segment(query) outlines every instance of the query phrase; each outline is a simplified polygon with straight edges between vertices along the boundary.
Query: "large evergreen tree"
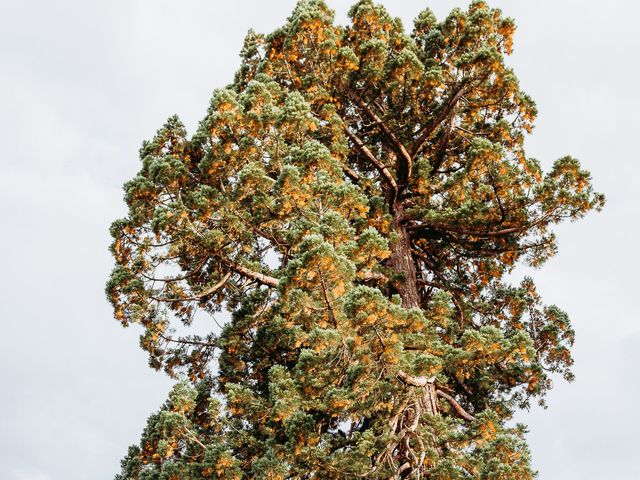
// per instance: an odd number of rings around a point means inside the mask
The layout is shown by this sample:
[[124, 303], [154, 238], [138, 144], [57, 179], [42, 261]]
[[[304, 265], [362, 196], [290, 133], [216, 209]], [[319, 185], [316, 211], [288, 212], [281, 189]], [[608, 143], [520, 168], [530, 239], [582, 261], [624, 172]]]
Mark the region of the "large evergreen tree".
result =
[[[557, 251], [552, 225], [602, 207], [604, 198], [592, 190], [589, 174], [571, 157], [560, 158], [547, 173], [523, 151], [524, 136], [531, 131], [537, 109], [503, 59], [511, 51], [514, 22], [480, 0], [438, 22], [429, 9], [420, 13], [410, 34], [379, 5], [363, 0], [352, 6], [349, 26], [335, 26], [332, 11], [320, 0], [301, 0], [284, 26], [267, 36], [249, 32], [242, 52], [242, 64], [232, 84], [215, 92], [206, 116], [192, 137], [174, 116], [141, 149], [142, 169], [125, 187], [129, 216], [112, 224], [115, 269], [106, 289], [119, 321], [144, 327], [141, 343], [154, 367], [183, 378], [159, 413], [151, 416], [140, 445], [131, 448], [118, 479], [341, 479], [345, 478], [524, 479], [533, 477], [523, 427], [511, 424], [514, 411], [544, 397], [554, 372], [571, 380], [573, 332], [566, 314], [557, 307], [543, 305], [531, 278], [512, 286], [507, 277], [519, 260], [538, 267]], [[232, 318], [218, 330], [213, 317], [224, 309]]]

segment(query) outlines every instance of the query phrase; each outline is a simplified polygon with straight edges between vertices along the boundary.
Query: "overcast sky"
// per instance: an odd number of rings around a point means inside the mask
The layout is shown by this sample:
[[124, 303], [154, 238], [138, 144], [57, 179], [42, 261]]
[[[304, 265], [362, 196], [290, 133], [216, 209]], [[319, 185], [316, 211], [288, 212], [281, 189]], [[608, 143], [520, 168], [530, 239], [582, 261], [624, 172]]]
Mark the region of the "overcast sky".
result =
[[[292, 9], [295, 0], [179, 0], [0, 0], [0, 252], [3, 257], [0, 289], [0, 478], [8, 480], [88, 480], [112, 478], [128, 445], [137, 441], [148, 415], [163, 402], [171, 382], [147, 367], [135, 328], [122, 329], [113, 318], [103, 290], [112, 262], [108, 251], [110, 222], [125, 214], [121, 185], [138, 171], [137, 149], [173, 113], [179, 114], [191, 132], [205, 113], [212, 90], [231, 82], [244, 36], [249, 27], [266, 33], [281, 25]], [[494, 0], [518, 25], [514, 55], [510, 58], [524, 88], [537, 102], [541, 113], [527, 151], [546, 165], [567, 153], [578, 157], [593, 174], [595, 186], [609, 197], [605, 211], [559, 229], [560, 253], [541, 270], [532, 272], [546, 301], [569, 311], [577, 331], [575, 383], [559, 383], [549, 396], [549, 409], [525, 412], [519, 418], [529, 424], [534, 464], [543, 480], [640, 479], [639, 447], [640, 349], [638, 254], [640, 166], [636, 144], [640, 135], [640, 37], [637, 32], [640, 3], [632, 0]], [[457, 0], [385, 0], [389, 10], [408, 24], [421, 9], [429, 5], [441, 19], [454, 7], [466, 4]], [[349, 1], [328, 0], [344, 23]]]

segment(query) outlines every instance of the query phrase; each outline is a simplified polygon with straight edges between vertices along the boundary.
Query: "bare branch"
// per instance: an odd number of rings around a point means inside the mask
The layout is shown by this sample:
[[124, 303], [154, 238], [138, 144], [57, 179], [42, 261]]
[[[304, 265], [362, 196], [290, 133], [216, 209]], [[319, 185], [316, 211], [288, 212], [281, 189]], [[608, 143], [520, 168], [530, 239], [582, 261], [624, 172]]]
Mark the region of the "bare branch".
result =
[[474, 421], [475, 417], [467, 412], [454, 398], [444, 392], [440, 390], [436, 390], [437, 395], [443, 398], [448, 401], [459, 416], [468, 421]]
[[450, 98], [437, 116], [423, 128], [419, 138], [417, 140], [412, 152], [412, 156], [415, 157], [421, 150], [430, 137], [437, 128], [452, 112], [462, 97], [467, 91], [467, 84], [464, 82]]
[[180, 297], [173, 298], [163, 297], [150, 297], [155, 300], [170, 303], [176, 303], [180, 302], [187, 301], [199, 300], [212, 294], [216, 292], [225, 285], [231, 274], [229, 271], [221, 280], [210, 288], [198, 294], [187, 297], [178, 298]]
[[259, 272], [256, 272], [231, 261], [223, 260], [227, 265], [237, 273], [260, 283], [263, 285], [275, 288], [277, 288], [279, 281], [278, 279]]
[[350, 99], [368, 115], [384, 133], [389, 139], [400, 155], [400, 156], [403, 161], [398, 169], [399, 172], [400, 184], [405, 185], [411, 173], [412, 167], [412, 157], [397, 136], [389, 128], [381, 118], [370, 108], [368, 104], [353, 91], [348, 91], [347, 93]]
[[435, 381], [435, 377], [423, 377], [425, 376], [418, 377], [412, 376], [408, 374], [401, 370], [397, 373], [396, 377], [404, 384], [416, 387], [424, 387], [428, 384], [433, 384]]
[[414, 225], [406, 228], [410, 231], [418, 231], [425, 230], [451, 232], [481, 238], [488, 238], [501, 237], [509, 234], [521, 232], [533, 226], [529, 225], [518, 227], [513, 227], [495, 231], [483, 232], [459, 228], [457, 227], [445, 225]]
[[333, 324], [334, 328], [337, 328], [337, 324], [336, 317], [334, 312], [333, 307], [329, 298], [327, 287], [324, 277], [323, 273], [318, 266], [318, 273], [321, 283], [324, 298]]
[[366, 271], [361, 274], [358, 274], [358, 279], [364, 282], [371, 282], [376, 281], [385, 282], [389, 282], [389, 278], [385, 275], [381, 273], [377, 272]]
[[453, 121], [454, 117], [450, 116], [447, 122], [444, 133], [441, 139], [437, 148], [437, 152], [434, 157], [431, 167], [431, 175], [434, 175], [442, 165], [445, 159], [447, 150], [449, 143], [453, 127]]
[[164, 340], [171, 343], [176, 343], [184, 345], [189, 345], [209, 347], [218, 347], [217, 343], [197, 341], [197, 340], [181, 338], [176, 339], [165, 335], [159, 332], [158, 331], [158, 335]]
[[359, 183], [361, 179], [360, 175], [353, 169], [346, 165], [343, 165], [342, 168], [345, 174], [355, 183]]
[[346, 126], [344, 129], [349, 138], [376, 168], [387, 181], [393, 190], [395, 195], [397, 194], [398, 188], [396, 181], [386, 165], [376, 158], [374, 154], [369, 149], [358, 136], [354, 133]]

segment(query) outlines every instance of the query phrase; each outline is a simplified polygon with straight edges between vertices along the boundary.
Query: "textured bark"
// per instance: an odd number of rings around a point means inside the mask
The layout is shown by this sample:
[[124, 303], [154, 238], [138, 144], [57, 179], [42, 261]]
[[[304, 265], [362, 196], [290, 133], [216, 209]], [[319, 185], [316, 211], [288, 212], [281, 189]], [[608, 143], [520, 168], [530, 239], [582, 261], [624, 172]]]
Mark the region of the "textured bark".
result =
[[436, 390], [436, 394], [441, 397], [448, 401], [459, 416], [468, 421], [474, 421], [475, 417], [467, 412], [454, 398], [444, 392], [440, 390]]
[[423, 409], [424, 413], [432, 414], [438, 414], [439, 412], [437, 400], [437, 396], [435, 386], [433, 382], [429, 382], [424, 388], [423, 399], [422, 398], [423, 405]]
[[398, 277], [395, 282], [395, 287], [402, 299], [403, 307], [408, 308], [419, 307], [420, 303], [420, 298], [418, 290], [416, 269], [412, 254], [411, 243], [410, 237], [403, 223], [403, 208], [401, 204], [397, 204], [395, 209], [395, 213], [393, 223], [393, 230], [397, 237], [391, 244], [391, 254], [389, 260], [390, 265], [394, 272]]
[[[398, 380], [413, 390], [410, 394], [411, 399], [400, 411], [392, 423], [392, 427], [399, 438], [395, 443], [390, 446], [390, 458], [399, 465], [390, 480], [401, 479], [421, 475], [423, 451], [415, 451], [413, 445], [418, 435], [417, 430], [424, 414], [436, 416], [439, 412], [437, 395], [435, 385], [435, 378], [415, 377], [401, 371], [397, 374]], [[420, 300], [416, 267], [413, 258], [411, 246], [411, 239], [403, 224], [403, 210], [401, 204], [395, 204], [394, 213], [393, 230], [397, 237], [391, 244], [391, 254], [389, 262], [396, 276], [394, 285], [402, 300], [402, 304], [406, 308], [420, 307]]]

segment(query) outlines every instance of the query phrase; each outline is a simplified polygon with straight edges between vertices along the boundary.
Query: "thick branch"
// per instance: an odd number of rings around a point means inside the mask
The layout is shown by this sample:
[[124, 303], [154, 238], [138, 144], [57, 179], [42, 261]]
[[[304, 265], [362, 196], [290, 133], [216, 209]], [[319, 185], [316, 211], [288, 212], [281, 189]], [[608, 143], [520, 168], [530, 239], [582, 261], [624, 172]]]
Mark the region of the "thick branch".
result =
[[452, 397], [444, 392], [440, 390], [436, 390], [437, 395], [443, 398], [448, 401], [459, 416], [468, 421], [474, 421], [475, 417], [470, 414]]
[[434, 118], [423, 128], [419, 138], [418, 138], [412, 151], [412, 156], [415, 157], [421, 150], [430, 137], [437, 128], [452, 112], [458, 102], [467, 91], [467, 84], [463, 83], [448, 101], [439, 114]]
[[379, 160], [375, 156], [356, 134], [354, 134], [346, 125], [344, 129], [348, 137], [365, 156], [376, 168], [387, 181], [396, 194], [398, 190], [398, 186], [393, 176], [387, 167]]
[[384, 274], [377, 272], [373, 272], [367, 271], [362, 273], [358, 273], [358, 279], [364, 282], [372, 282], [374, 281], [385, 282], [385, 283], [389, 281], [389, 278]]
[[448, 147], [453, 125], [453, 116], [450, 116], [445, 128], [446, 128], [437, 148], [437, 151], [432, 162], [431, 169], [431, 175], [434, 175], [443, 164], [446, 156], [446, 152]]
[[404, 372], [405, 371], [399, 370], [396, 376], [404, 384], [416, 387], [425, 387], [427, 384], [435, 382], [435, 377], [423, 377], [425, 376], [418, 377], [412, 376]]
[[[399, 371], [397, 374], [397, 378], [404, 384], [416, 387], [424, 387], [435, 382], [435, 377], [417, 377], [409, 375], [403, 371]], [[459, 416], [468, 421], [472, 421], [476, 418], [470, 414], [451, 396], [440, 390], [436, 390], [437, 395], [448, 401]]]
[[352, 91], [348, 91], [349, 98], [369, 116], [384, 133], [391, 142], [398, 152], [402, 161], [398, 168], [400, 183], [401, 185], [405, 185], [411, 173], [412, 167], [412, 157], [399, 139], [389, 128], [381, 118], [356, 94]]
[[278, 279], [259, 272], [256, 272], [233, 262], [229, 261], [225, 261], [226, 264], [237, 273], [241, 275], [264, 285], [275, 288], [280, 284]]
[[360, 175], [353, 169], [348, 166], [344, 165], [343, 164], [342, 168], [345, 174], [355, 183], [359, 183], [361, 179]]
[[410, 462], [405, 462], [404, 464], [399, 467], [397, 471], [395, 476], [391, 478], [402, 478], [402, 474], [406, 471], [411, 469], [412, 467]]

